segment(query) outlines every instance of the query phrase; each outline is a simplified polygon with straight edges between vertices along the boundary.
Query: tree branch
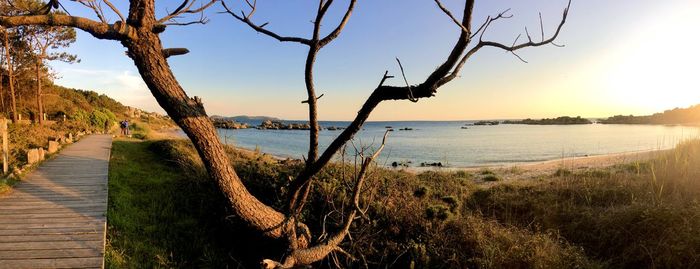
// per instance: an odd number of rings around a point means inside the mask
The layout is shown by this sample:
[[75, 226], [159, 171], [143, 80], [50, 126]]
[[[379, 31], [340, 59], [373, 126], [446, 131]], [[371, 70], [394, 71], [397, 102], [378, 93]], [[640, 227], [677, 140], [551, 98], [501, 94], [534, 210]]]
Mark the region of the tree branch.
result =
[[529, 47], [536, 47], [545, 45], [549, 44], [553, 44], [554, 41], [558, 36], [566, 21], [571, 3], [571, 0], [569, 0], [566, 8], [564, 9], [561, 21], [560, 21], [554, 34], [548, 39], [544, 39], [544, 29], [541, 30], [542, 34], [542, 41], [538, 42], [534, 42], [530, 37], [528, 32], [528, 42], [516, 44], [517, 40], [511, 45], [505, 45], [497, 42], [480, 40], [476, 47], [479, 48], [488, 46], [493, 47], [499, 48], [508, 52], [512, 53], [517, 57], [524, 61], [524, 60], [514, 53], [517, 50]]
[[334, 251], [345, 252], [338, 246], [350, 232], [350, 228], [358, 213], [363, 214], [360, 209], [359, 202], [361, 195], [363, 186], [366, 179], [367, 172], [370, 166], [383, 150], [385, 146], [388, 135], [390, 131], [388, 129], [384, 135], [380, 147], [370, 156], [362, 159], [360, 170], [356, 177], [355, 185], [353, 189], [352, 204], [352, 208], [347, 216], [340, 230], [323, 241], [312, 247], [294, 250], [290, 255], [285, 258], [283, 263], [279, 263], [268, 259], [262, 261], [264, 265], [271, 264], [280, 268], [293, 268], [298, 265], [307, 265], [321, 260]]
[[[214, 4], [220, 0], [211, 0], [207, 3], [202, 5], [198, 8], [192, 9], [197, 0], [185, 0], [177, 9], [162, 18], [157, 20], [158, 24], [163, 24], [185, 14], [189, 14], [202, 13], [203, 18], [203, 11], [210, 7]], [[199, 19], [201, 20], [191, 23], [187, 23], [183, 24], [181, 23], [169, 24], [172, 25], [187, 25], [197, 23], [206, 23], [206, 19]]]
[[441, 0], [434, 0], [435, 2], [442, 11], [458, 26], [462, 29], [462, 31], [466, 32], [470, 34], [470, 30], [457, 20], [453, 14], [439, 1]]
[[108, 0], [103, 0], [103, 1], [113, 12], [119, 16], [120, 20], [124, 23], [126, 22], [126, 19], [125, 18], [117, 8]]
[[346, 25], [353, 11], [354, 7], [356, 3], [356, 0], [351, 0], [344, 16], [338, 26], [330, 33], [325, 37], [319, 41], [319, 46], [323, 47], [324, 46], [329, 43], [333, 40], [338, 37]]
[[259, 26], [255, 24], [250, 20], [250, 16], [252, 13], [247, 16], [244, 13], [243, 16], [238, 15], [228, 8], [225, 1], [221, 1], [222, 5], [225, 10], [225, 12], [229, 14], [241, 22], [245, 23], [249, 26], [254, 30], [258, 32], [269, 36], [276, 39], [281, 42], [295, 42], [307, 45], [311, 45], [311, 40], [303, 38], [297, 37], [289, 37], [281, 36], [275, 33], [263, 28], [269, 23], [265, 23]]
[[59, 26], [74, 27], [82, 30], [90, 34], [99, 39], [117, 40], [136, 39], [136, 34], [134, 29], [126, 24], [119, 22], [111, 24], [100, 22], [81, 17], [57, 14], [51, 14], [47, 15], [37, 15], [15, 16], [0, 16], [0, 25], [7, 27], [14, 27], [26, 25], [49, 26]]

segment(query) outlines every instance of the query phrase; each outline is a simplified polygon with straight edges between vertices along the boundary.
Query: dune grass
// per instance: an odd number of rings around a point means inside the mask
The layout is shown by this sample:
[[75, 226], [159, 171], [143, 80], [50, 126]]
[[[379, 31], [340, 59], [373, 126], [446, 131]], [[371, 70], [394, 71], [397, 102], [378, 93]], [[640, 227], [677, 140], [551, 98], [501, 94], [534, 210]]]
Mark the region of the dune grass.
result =
[[639, 162], [607, 168], [574, 173], [569, 171], [555, 173], [551, 178], [498, 185], [492, 188], [479, 190], [470, 196], [467, 206], [470, 210], [481, 212], [483, 216], [507, 225], [526, 228], [534, 232], [555, 232], [565, 240], [584, 249], [588, 257], [602, 261], [607, 268], [694, 268], [700, 266], [700, 207], [700, 140], [684, 142], [668, 153], [648, 162]]

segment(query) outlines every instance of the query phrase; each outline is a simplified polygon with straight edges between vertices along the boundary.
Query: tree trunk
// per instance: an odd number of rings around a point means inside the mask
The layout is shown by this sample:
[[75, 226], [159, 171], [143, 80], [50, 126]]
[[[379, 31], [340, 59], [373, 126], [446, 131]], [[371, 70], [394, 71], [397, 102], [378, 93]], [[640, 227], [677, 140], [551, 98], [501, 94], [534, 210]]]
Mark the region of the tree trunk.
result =
[[[213, 125], [207, 115], [200, 100], [196, 98], [189, 98], [176, 80], [162, 52], [161, 41], [157, 35], [143, 27], [138, 31], [138, 39], [131, 41], [124, 41], [123, 45], [128, 49], [128, 54], [132, 58], [142, 77], [159, 104], [182, 129], [192, 141], [210, 175], [217, 183], [237, 215], [246, 223], [266, 236], [273, 238], [283, 238], [287, 234], [288, 226], [284, 215], [263, 203], [250, 194], [233, 169], [228, 157]], [[142, 23], [148, 26], [148, 21]]]
[[11, 53], [9, 43], [9, 39], [7, 30], [6, 29], [3, 31], [4, 35], [4, 44], [5, 48], [6, 58], [8, 69], [8, 83], [10, 90], [11, 111], [12, 113], [12, 122], [15, 123], [18, 121], [18, 116], [16, 106], [15, 93], [14, 88], [13, 69], [13, 65], [11, 59]]
[[36, 86], [36, 91], [38, 118], [38, 122], [40, 126], [43, 125], [44, 114], [43, 111], [42, 95], [41, 74], [41, 62], [39, 59], [36, 64], [36, 78], [37, 82]]
[[3, 78], [1, 67], [3, 61], [5, 57], [4, 58], [4, 54], [0, 54], [0, 105], [2, 108], [2, 112], [5, 113], [7, 112], [5, 105], [4, 95]]

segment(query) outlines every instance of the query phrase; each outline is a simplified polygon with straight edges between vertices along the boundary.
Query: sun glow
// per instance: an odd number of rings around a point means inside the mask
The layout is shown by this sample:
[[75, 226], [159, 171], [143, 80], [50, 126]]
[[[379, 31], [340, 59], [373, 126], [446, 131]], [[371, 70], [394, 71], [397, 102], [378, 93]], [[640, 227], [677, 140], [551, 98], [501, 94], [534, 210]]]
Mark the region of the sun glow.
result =
[[612, 51], [613, 55], [609, 55], [610, 59], [604, 68], [605, 72], [602, 76], [601, 85], [605, 90], [605, 97], [620, 105], [642, 113], [649, 113], [675, 107], [686, 107], [700, 102], [700, 78], [697, 73], [700, 68], [700, 54], [695, 47], [700, 41], [698, 35], [693, 34], [695, 26], [700, 25], [700, 19], [692, 14], [693, 7], [677, 7], [673, 15], [658, 16], [656, 20], [640, 27], [620, 46]]

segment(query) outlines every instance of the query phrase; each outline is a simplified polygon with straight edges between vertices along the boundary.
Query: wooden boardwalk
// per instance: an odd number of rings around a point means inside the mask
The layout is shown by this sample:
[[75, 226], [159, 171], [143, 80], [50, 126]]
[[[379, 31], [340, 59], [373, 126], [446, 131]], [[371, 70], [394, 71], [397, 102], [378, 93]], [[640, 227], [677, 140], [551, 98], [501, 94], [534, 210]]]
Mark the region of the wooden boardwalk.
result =
[[84, 138], [62, 150], [54, 159], [44, 162], [15, 187], [12, 193], [0, 198], [0, 268], [103, 268], [106, 223], [108, 167], [112, 140], [111, 135], [93, 135]]

